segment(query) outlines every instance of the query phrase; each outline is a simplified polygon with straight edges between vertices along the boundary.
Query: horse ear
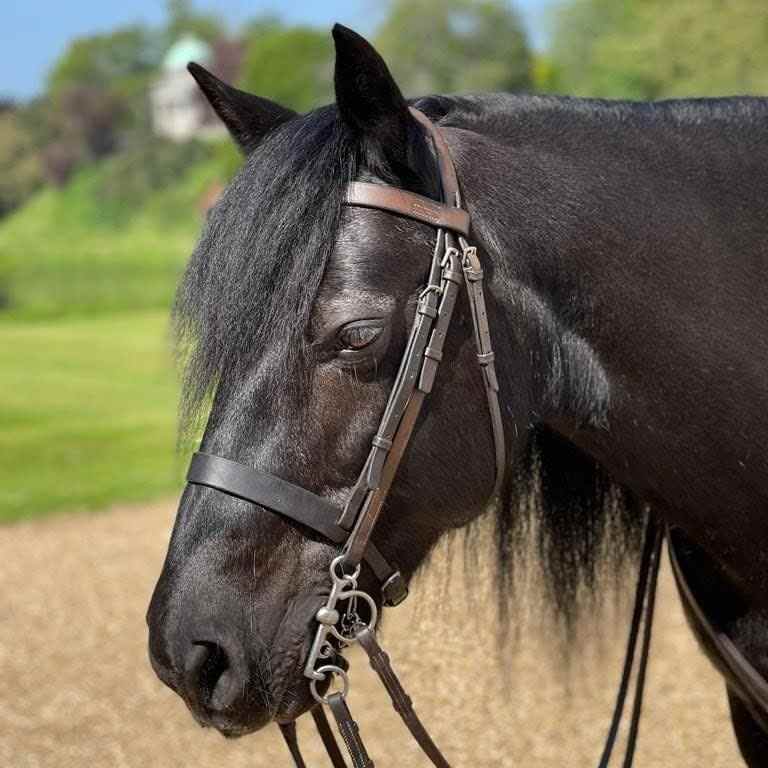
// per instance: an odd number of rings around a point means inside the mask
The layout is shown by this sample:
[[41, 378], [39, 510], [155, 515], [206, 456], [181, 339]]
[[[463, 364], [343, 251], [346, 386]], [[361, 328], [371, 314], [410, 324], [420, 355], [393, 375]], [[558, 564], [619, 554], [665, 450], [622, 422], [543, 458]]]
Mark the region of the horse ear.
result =
[[272, 101], [239, 90], [225, 83], [201, 66], [193, 62], [188, 65], [188, 70], [199, 86], [205, 97], [225, 125], [236, 142], [246, 154], [250, 153], [270, 130], [294, 117], [296, 113]]
[[369, 42], [352, 30], [336, 23], [332, 31], [336, 52], [334, 81], [337, 107], [344, 123], [362, 138], [375, 141], [388, 160], [398, 166], [407, 166], [409, 139], [418, 134], [416, 121], [408, 111], [408, 105], [382, 58]]

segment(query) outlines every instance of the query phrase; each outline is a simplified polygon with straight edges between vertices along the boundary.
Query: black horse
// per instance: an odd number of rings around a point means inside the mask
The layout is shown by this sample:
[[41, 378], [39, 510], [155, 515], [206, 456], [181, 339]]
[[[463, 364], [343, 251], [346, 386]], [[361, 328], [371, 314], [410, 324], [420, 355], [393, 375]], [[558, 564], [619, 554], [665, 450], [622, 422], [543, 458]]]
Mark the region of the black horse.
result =
[[[485, 95], [421, 98], [412, 103], [440, 126], [450, 145], [487, 278], [489, 318], [497, 357], [509, 463], [504, 501], [496, 510], [500, 590], [509, 591], [516, 547], [533, 517], [553, 605], [567, 624], [577, 620], [581, 595], [597, 592], [605, 556], [617, 570], [637, 561], [646, 509], [674, 529], [681, 563], [707, 615], [763, 675], [768, 674], [768, 313], [768, 100], [749, 98], [632, 103], [531, 96]], [[352, 179], [385, 182], [434, 198], [437, 192], [432, 150], [381, 58], [362, 37], [336, 26], [336, 104], [302, 115], [229, 87], [198, 66], [189, 69], [248, 158], [212, 214], [178, 291], [175, 320], [185, 366], [185, 421], [190, 430], [210, 410], [201, 448], [285, 478], [341, 505], [355, 480], [391, 388], [426, 268], [434, 231], [427, 225], [382, 212], [341, 206], [344, 187]], [[290, 722], [313, 704], [303, 672], [318, 595], [327, 592], [327, 568], [338, 549], [266, 510], [209, 489], [189, 486], [182, 498], [167, 558], [148, 612], [151, 660], [159, 676], [185, 699], [198, 720], [232, 736], [251, 732], [271, 721]], [[373, 537], [378, 549], [410, 579], [444, 532], [465, 526], [483, 514], [493, 481], [493, 453], [481, 379], [476, 370], [467, 302], [462, 298], [445, 349], [446, 358]], [[748, 765], [768, 765], [768, 738], [752, 708], [728, 685], [734, 727]]]

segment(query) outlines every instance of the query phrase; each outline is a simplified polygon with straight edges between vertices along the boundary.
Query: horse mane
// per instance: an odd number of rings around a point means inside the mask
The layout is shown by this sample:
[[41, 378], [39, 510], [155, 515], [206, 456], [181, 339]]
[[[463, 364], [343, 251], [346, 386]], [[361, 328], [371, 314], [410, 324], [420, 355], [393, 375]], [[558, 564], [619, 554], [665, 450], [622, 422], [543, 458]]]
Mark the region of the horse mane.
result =
[[[341, 125], [335, 107], [325, 107], [281, 125], [254, 150], [211, 213], [178, 287], [171, 322], [182, 375], [181, 437], [192, 438], [224, 373], [234, 381], [266, 351], [280, 365], [270, 366], [268, 391], [280, 393], [280, 399], [297, 395], [307, 352], [305, 330], [338, 230], [345, 184], [373, 163]], [[496, 510], [496, 550], [500, 604], [506, 607], [513, 592], [513, 574], [531, 530], [535, 531], [535, 549], [554, 612], [570, 627], [588, 596], [597, 593], [604, 564], [614, 573], [623, 572], [639, 552], [642, 516], [637, 499], [610, 479], [597, 463], [553, 432], [541, 427], [531, 429], [527, 452], [508, 468], [503, 501]], [[498, 106], [496, 97], [477, 99], [458, 97], [430, 97], [414, 103], [438, 123], [466, 126], [480, 120], [484, 102], [491, 111]], [[564, 363], [547, 386], [563, 398], [579, 397], [596, 410], [603, 407], [593, 382], [580, 380], [576, 365], [571, 371]], [[555, 328], [544, 329], [540, 342], [552, 352], [560, 342]], [[559, 359], [568, 362], [568, 349], [559, 349]]]
[[[516, 572], [534, 564], [554, 619], [571, 635], [584, 611], [600, 607], [603, 598], [638, 566], [647, 507], [634, 493], [614, 480], [599, 463], [553, 429], [524, 417], [522, 429], [529, 428], [526, 449], [508, 469], [502, 500], [495, 507], [495, 534], [498, 596], [502, 630], [516, 600]], [[525, 318], [524, 342], [536, 367], [533, 378], [534, 400], [549, 413], [577, 415], [586, 424], [600, 431], [609, 425], [610, 388], [600, 361], [576, 330], [589, 318], [589, 308], [578, 305], [578, 285], [568, 285], [561, 295], [538, 295], [536, 279], [522, 281], [503, 254], [497, 251], [494, 269], [512, 297], [513, 325]], [[629, 120], [666, 119], [695, 121], [703, 111], [722, 117], [722, 106], [714, 100], [707, 104], [680, 102], [652, 105], [506, 94], [426, 98], [417, 105], [441, 124], [505, 138], [513, 149], [518, 140], [525, 145], [529, 132], [540, 133], [542, 123], [557, 123], [557, 134], [584, 120], [622, 124]], [[497, 232], [479, 216], [474, 223], [483, 242], [497, 245], [492, 250], [513, 253], [521, 251], [515, 232]], [[491, 207], [490, 221], [502, 221], [502, 214]], [[501, 186], [499, 194], [502, 201], [511, 199]], [[740, 104], [742, 110], [754, 108], [749, 104]]]

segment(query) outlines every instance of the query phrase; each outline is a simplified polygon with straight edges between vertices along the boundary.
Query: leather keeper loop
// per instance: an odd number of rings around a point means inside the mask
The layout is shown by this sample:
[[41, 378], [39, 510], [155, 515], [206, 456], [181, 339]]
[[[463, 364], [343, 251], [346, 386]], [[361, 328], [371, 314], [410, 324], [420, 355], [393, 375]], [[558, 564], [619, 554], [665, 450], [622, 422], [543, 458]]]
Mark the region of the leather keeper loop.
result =
[[408, 595], [409, 590], [399, 570], [397, 570], [390, 577], [381, 587], [381, 591], [384, 604], [390, 607], [396, 606], [403, 602]]
[[483, 279], [484, 273], [482, 269], [473, 269], [470, 267], [464, 267], [464, 274], [467, 281], [472, 282], [477, 282]]
[[431, 347], [427, 347], [424, 352], [425, 357], [439, 362], [443, 360], [443, 355], [442, 351]]
[[384, 450], [388, 450], [392, 447], [393, 441], [377, 434], [372, 438], [372, 445]]
[[425, 300], [420, 300], [416, 313], [427, 316], [431, 318], [436, 318], [438, 313], [437, 308]]
[[477, 354], [477, 360], [481, 366], [485, 366], [489, 365], [494, 362], [495, 358], [495, 353], [491, 351], [491, 352]]

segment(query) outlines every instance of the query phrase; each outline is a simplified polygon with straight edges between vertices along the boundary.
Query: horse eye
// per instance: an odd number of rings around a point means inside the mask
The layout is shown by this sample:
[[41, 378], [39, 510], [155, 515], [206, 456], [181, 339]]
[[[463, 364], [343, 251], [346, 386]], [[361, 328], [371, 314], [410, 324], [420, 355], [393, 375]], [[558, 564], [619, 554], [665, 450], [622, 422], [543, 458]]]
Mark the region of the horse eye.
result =
[[361, 325], [353, 325], [345, 328], [340, 332], [339, 337], [340, 342], [343, 348], [354, 351], [363, 349], [368, 346], [378, 338], [382, 331], [381, 326]]

